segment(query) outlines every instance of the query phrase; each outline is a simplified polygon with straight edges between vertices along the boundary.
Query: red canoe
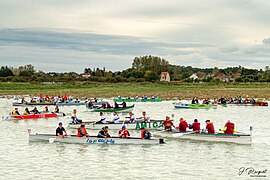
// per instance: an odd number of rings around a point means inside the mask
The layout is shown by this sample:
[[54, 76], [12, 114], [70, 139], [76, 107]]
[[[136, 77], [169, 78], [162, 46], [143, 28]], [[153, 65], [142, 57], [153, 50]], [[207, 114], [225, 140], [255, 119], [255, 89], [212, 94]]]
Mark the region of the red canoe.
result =
[[51, 118], [56, 117], [59, 115], [55, 113], [49, 113], [47, 114], [37, 114], [21, 115], [11, 115], [10, 118], [15, 119], [31, 119], [46, 118]]

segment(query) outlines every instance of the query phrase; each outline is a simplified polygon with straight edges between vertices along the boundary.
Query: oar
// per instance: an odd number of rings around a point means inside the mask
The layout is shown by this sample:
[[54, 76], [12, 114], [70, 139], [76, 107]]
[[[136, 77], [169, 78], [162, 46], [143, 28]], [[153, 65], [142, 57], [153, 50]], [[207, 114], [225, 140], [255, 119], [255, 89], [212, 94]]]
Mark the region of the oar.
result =
[[195, 132], [189, 132], [185, 133], [178, 133], [172, 134], [172, 137], [180, 137], [184, 135], [193, 134]]

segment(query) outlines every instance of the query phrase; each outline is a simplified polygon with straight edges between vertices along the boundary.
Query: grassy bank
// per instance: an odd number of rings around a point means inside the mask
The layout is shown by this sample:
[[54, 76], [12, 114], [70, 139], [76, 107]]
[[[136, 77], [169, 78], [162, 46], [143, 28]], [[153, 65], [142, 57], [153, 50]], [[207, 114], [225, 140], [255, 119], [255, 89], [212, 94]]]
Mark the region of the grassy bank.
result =
[[211, 98], [218, 97], [222, 95], [243, 95], [241, 96], [249, 95], [249, 97], [261, 98], [270, 99], [270, 84], [264, 83], [253, 83], [245, 84], [239, 83], [219, 84], [197, 83], [199, 84], [185, 83], [109, 83], [83, 82], [75, 82], [77, 83], [59, 84], [42, 84], [20, 83], [0, 83], [0, 95], [35, 95], [41, 93], [45, 95], [60, 95], [67, 94], [76, 97], [115, 97], [119, 95], [125, 96], [129, 96], [133, 97], [137, 95], [141, 96], [146, 95], [156, 95], [163, 98], [167, 99], [171, 99], [176, 97], [182, 99], [188, 99], [196, 96], [200, 98]]

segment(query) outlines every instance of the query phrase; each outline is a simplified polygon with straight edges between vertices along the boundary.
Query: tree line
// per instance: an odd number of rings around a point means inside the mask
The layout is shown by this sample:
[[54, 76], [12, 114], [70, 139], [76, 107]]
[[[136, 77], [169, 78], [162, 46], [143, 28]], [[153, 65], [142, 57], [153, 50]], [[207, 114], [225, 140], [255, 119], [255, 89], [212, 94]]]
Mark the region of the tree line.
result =
[[[2, 66], [0, 70], [0, 81], [5, 82], [58, 82], [81, 81], [112, 82], [142, 82], [146, 81], [153, 82], [159, 81], [161, 72], [169, 72], [172, 81], [199, 82], [228, 82], [232, 81], [241, 82], [270, 82], [270, 70], [268, 65], [263, 69], [251, 69], [240, 66], [220, 69], [216, 67], [210, 68], [196, 68], [189, 66], [171, 65], [168, 60], [158, 57], [149, 55], [145, 56], [135, 57], [131, 67], [125, 70], [116, 72], [108, 71], [104, 68], [85, 68], [83, 73], [79, 74], [75, 72], [70, 72], [60, 73], [52, 72], [46, 73], [39, 70], [35, 70], [34, 66], [30, 64], [16, 68], [6, 66]], [[197, 78], [190, 78], [194, 73]]]

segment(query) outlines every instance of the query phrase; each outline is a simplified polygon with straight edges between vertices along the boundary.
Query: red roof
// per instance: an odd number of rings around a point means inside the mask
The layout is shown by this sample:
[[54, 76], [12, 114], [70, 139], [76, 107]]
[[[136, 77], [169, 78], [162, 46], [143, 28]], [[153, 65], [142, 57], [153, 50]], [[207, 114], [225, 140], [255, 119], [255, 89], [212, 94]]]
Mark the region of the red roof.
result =
[[160, 76], [161, 75], [165, 75], [166, 76], [170, 74], [167, 72], [161, 72]]

